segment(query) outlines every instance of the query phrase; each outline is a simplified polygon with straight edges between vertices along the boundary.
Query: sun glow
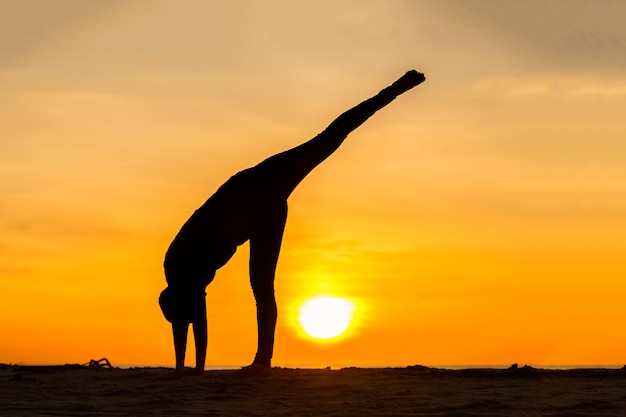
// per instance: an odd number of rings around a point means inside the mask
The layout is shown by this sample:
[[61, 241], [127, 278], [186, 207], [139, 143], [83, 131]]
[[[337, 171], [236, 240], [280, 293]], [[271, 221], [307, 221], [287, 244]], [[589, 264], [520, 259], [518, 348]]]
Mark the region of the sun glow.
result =
[[318, 296], [307, 300], [300, 306], [299, 311], [298, 320], [302, 328], [307, 335], [315, 339], [329, 340], [335, 338], [344, 334], [351, 324], [356, 307], [354, 302], [344, 298], [329, 296]]

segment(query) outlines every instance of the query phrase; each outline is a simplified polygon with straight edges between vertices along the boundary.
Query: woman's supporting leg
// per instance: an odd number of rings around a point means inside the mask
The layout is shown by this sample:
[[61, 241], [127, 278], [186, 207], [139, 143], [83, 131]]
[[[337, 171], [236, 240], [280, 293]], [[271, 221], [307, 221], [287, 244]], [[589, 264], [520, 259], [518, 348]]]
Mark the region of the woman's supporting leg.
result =
[[273, 352], [275, 328], [277, 317], [277, 309], [274, 291], [274, 278], [287, 216], [287, 201], [281, 201], [268, 204], [256, 211], [253, 229], [250, 238], [250, 260], [249, 264], [250, 280], [257, 307], [258, 347], [253, 364], [270, 367]]

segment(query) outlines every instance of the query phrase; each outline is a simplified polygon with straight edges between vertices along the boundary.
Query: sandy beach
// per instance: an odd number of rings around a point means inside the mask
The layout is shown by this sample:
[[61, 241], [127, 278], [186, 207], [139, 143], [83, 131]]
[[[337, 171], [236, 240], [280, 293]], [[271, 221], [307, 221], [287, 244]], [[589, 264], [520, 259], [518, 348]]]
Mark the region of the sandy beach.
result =
[[523, 367], [512, 369], [472, 369], [448, 370], [420, 367], [368, 369], [350, 368], [336, 370], [320, 369], [291, 369], [275, 368], [270, 376], [260, 377], [244, 376], [233, 370], [206, 371], [202, 376], [166, 381], [157, 379], [171, 371], [165, 368], [90, 368], [73, 365], [61, 366], [24, 366], [2, 365], [0, 369], [0, 416], [167, 416], [178, 415], [201, 416], [459, 416], [551, 416], [555, 417], [602, 416], [626, 416], [626, 369], [596, 369], [546, 370]]

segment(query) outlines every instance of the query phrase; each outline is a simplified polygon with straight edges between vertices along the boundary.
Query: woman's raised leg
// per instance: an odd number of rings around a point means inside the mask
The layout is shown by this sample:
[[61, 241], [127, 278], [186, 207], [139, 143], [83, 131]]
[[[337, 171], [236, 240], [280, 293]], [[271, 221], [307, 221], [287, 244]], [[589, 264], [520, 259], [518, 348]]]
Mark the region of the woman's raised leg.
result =
[[378, 94], [350, 109], [339, 116], [322, 132], [312, 139], [296, 147], [273, 156], [244, 172], [259, 176], [269, 192], [282, 199], [286, 199], [307, 174], [334, 152], [343, 142], [347, 135], [357, 128], [378, 111], [390, 103], [398, 96], [419, 84], [425, 80], [424, 75], [413, 70], [408, 72], [391, 85], [382, 90]]

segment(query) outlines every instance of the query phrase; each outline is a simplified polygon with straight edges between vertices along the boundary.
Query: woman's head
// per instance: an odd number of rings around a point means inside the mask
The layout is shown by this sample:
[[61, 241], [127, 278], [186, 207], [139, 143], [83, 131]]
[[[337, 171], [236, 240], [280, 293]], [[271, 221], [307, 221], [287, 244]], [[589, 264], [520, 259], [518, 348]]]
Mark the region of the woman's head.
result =
[[206, 303], [205, 299], [206, 293], [203, 291], [197, 291], [181, 288], [166, 287], [161, 293], [159, 297], [159, 303], [166, 320], [173, 323], [176, 322], [191, 323], [206, 318]]

